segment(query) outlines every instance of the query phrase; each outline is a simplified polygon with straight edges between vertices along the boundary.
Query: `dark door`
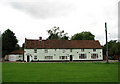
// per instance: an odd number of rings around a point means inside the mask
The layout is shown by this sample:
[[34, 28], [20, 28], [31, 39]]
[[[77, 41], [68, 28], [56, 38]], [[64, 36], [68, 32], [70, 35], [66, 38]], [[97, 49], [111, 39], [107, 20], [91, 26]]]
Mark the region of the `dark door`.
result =
[[70, 61], [72, 61], [72, 55], [70, 55]]
[[29, 54], [27, 57], [27, 62], [31, 61], [29, 59]]

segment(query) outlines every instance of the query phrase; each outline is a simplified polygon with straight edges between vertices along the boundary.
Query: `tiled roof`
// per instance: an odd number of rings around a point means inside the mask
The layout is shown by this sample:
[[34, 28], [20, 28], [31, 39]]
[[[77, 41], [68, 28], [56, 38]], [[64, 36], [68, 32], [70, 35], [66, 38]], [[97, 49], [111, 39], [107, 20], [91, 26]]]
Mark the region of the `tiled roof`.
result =
[[50, 48], [55, 49], [60, 48], [64, 49], [65, 48], [77, 48], [75, 49], [82, 48], [101, 48], [101, 46], [98, 40], [42, 40], [42, 41], [30, 39], [26, 39], [25, 42], [25, 48], [29, 48], [27, 49], [31, 48], [29, 49], [36, 48], [44, 48], [42, 49], [46, 48]]
[[23, 54], [24, 52], [24, 50], [17, 50], [10, 52], [10, 54]]

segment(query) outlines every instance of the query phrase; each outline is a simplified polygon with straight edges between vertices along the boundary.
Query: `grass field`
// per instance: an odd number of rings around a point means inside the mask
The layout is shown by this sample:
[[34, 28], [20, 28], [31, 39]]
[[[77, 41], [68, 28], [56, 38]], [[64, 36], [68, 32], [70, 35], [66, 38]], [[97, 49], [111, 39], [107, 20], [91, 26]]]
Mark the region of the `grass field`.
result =
[[3, 69], [2, 76], [2, 81], [5, 82], [117, 82], [118, 80], [118, 63], [112, 63], [108, 64], [102, 63], [3, 63], [2, 66], [2, 71]]

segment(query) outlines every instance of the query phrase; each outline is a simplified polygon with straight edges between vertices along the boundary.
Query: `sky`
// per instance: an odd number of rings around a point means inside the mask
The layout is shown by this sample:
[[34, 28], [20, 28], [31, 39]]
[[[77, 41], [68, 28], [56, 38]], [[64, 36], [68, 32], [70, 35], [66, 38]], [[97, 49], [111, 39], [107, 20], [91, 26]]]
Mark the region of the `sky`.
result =
[[19, 41], [18, 44], [21, 46], [23, 42], [24, 44], [25, 38], [30, 39], [39, 39], [39, 38], [41, 35], [43, 39], [46, 39], [48, 36], [47, 30], [48, 30], [54, 27], [55, 26], [60, 27], [60, 30], [63, 30], [68, 33], [69, 38], [70, 37], [75, 34], [78, 33], [85, 31], [88, 31], [95, 35], [95, 40], [99, 40], [102, 46], [103, 45], [104, 45], [106, 40], [105, 39], [105, 22], [107, 22], [108, 34], [108, 41], [113, 40], [118, 40], [118, 4], [119, 0], [0, 0], [0, 30], [2, 33], [9, 28], [11, 30], [15, 33], [16, 36]]

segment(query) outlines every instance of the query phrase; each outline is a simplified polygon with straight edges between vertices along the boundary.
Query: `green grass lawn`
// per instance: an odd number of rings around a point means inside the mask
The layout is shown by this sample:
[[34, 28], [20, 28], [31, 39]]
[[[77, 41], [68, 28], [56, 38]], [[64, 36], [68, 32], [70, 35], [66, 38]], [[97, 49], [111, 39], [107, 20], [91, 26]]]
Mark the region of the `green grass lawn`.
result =
[[5, 82], [118, 82], [118, 63], [112, 63], [108, 64], [102, 63], [3, 63], [2, 66], [2, 81]]

